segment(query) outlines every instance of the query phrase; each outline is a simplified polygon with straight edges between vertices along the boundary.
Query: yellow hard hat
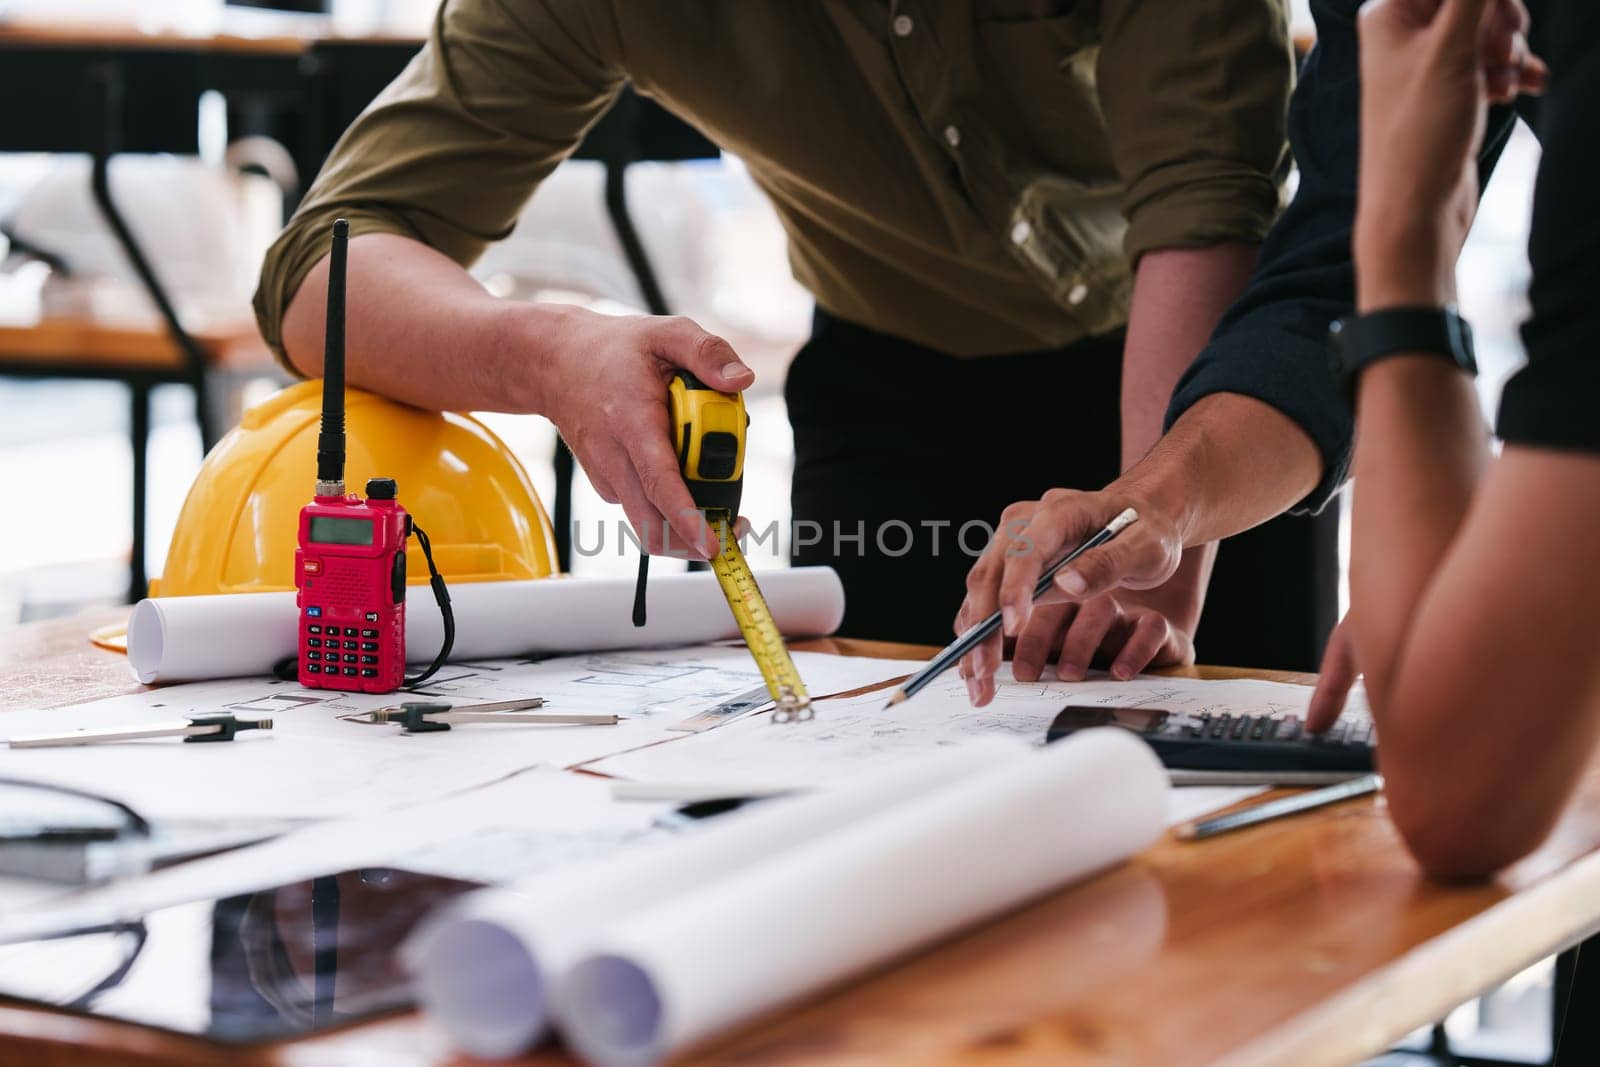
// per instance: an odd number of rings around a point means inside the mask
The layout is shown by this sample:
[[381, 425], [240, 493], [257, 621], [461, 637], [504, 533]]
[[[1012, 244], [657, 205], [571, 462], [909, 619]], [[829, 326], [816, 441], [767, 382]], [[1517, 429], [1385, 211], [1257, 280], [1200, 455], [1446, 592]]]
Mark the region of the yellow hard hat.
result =
[[[550, 521], [523, 467], [494, 433], [471, 416], [420, 410], [351, 388], [346, 395], [348, 445], [347, 484], [359, 493], [370, 476], [395, 478], [401, 503], [429, 535], [436, 563], [448, 582], [527, 579], [553, 574], [555, 557]], [[292, 590], [299, 510], [313, 498], [321, 395], [320, 380], [293, 385], [249, 410], [205, 459], [180, 513], [163, 576], [149, 583], [152, 597]], [[426, 564], [414, 539], [408, 550], [408, 582], [427, 582]]]

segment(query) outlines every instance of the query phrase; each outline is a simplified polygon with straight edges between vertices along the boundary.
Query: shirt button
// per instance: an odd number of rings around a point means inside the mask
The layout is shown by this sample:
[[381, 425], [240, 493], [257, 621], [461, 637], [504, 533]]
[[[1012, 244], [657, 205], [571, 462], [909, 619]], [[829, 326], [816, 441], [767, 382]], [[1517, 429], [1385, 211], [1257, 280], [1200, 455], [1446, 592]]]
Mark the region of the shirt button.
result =
[[1025, 220], [1017, 220], [1010, 229], [1010, 238], [1014, 245], [1022, 245], [1028, 242], [1032, 235], [1031, 225]]
[[895, 17], [892, 23], [892, 28], [895, 35], [903, 38], [908, 36], [913, 32], [914, 24], [912, 19], [907, 15], [902, 14]]
[[1070, 304], [1074, 306], [1080, 305], [1086, 298], [1088, 294], [1088, 289], [1086, 285], [1082, 283], [1077, 283], [1069, 291], [1067, 295], [1067, 299]]
[[945, 127], [943, 134], [945, 140], [951, 148], [955, 148], [959, 146], [961, 139], [961, 135], [959, 130], [955, 125], [950, 125]]

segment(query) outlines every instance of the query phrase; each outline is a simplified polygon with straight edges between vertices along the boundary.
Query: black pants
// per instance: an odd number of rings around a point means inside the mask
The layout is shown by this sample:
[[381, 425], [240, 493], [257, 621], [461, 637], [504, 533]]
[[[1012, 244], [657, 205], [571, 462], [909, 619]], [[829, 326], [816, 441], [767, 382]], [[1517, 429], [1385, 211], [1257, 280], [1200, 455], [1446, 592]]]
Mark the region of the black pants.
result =
[[[812, 336], [790, 368], [785, 393], [796, 444], [792, 500], [796, 565], [827, 564], [839, 570], [846, 592], [845, 636], [945, 644], [963, 595], [965, 576], [1008, 503], [1040, 497], [1049, 487], [1100, 489], [1119, 474], [1119, 395], [1122, 337], [1090, 339], [1060, 350], [960, 360], [817, 312]], [[1203, 662], [1314, 671], [1337, 611], [1336, 517], [1332, 509], [1317, 518], [1281, 518], [1223, 544], [1196, 642]]]

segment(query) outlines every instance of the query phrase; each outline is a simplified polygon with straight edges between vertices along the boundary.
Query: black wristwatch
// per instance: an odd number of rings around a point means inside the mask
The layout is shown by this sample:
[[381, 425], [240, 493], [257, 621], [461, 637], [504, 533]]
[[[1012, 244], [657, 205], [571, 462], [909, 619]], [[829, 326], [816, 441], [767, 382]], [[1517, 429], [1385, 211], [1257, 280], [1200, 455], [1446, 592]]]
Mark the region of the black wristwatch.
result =
[[1451, 305], [1387, 308], [1334, 321], [1330, 327], [1330, 362], [1348, 401], [1354, 409], [1357, 377], [1365, 367], [1386, 357], [1403, 354], [1422, 354], [1443, 356], [1470, 375], [1476, 376], [1477, 369], [1470, 326]]

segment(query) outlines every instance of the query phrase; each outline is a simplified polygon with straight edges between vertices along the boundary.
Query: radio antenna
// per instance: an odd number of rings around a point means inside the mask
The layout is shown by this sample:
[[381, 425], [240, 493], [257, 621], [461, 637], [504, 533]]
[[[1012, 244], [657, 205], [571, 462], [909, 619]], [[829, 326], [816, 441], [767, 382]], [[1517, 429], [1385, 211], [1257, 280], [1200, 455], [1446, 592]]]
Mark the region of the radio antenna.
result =
[[346, 455], [345, 414], [344, 406], [346, 269], [349, 225], [346, 219], [335, 220], [333, 227], [325, 318], [326, 330], [323, 360], [322, 415], [318, 440], [316, 497], [345, 496], [344, 471]]

